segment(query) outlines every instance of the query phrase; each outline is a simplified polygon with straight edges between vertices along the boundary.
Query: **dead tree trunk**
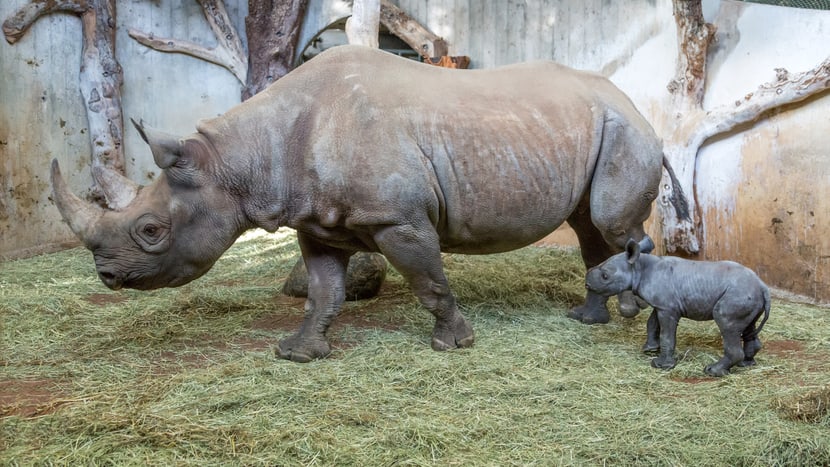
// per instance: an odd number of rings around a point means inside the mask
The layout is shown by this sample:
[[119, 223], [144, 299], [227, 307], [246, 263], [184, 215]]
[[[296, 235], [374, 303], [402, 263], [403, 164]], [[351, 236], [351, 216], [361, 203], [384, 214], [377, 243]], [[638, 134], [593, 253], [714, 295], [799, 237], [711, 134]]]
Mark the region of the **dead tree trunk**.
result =
[[379, 32], [380, 8], [380, 0], [354, 0], [352, 16], [347, 20], [345, 29], [349, 44], [356, 44], [365, 45], [374, 48], [379, 48], [378, 36]]
[[[31, 25], [40, 17], [59, 12], [69, 12], [80, 16], [82, 23], [83, 44], [80, 77], [80, 89], [85, 101], [92, 149], [91, 165], [102, 165], [114, 169], [123, 174], [125, 161], [123, 150], [123, 121], [120, 95], [123, 73], [115, 54], [115, 31], [116, 17], [115, 0], [88, 0], [60, 1], [35, 0], [22, 7], [3, 23], [3, 32], [8, 43], [13, 44], [22, 37]], [[93, 189], [93, 196], [103, 202], [103, 195], [97, 185]]]
[[245, 21], [249, 52], [249, 66], [246, 85], [242, 94], [242, 100], [247, 99], [264, 89], [273, 82], [285, 75], [293, 68], [301, 24], [308, 4], [308, 0], [249, 0], [249, 11]]
[[770, 110], [799, 101], [830, 88], [830, 57], [811, 70], [793, 75], [782, 69], [776, 69], [776, 81], [759, 85], [755, 92], [750, 92], [730, 105], [704, 111], [702, 106], [705, 89], [707, 51], [717, 28], [704, 21], [701, 8], [701, 0], [673, 0], [674, 15], [677, 26], [678, 52], [676, 75], [667, 86], [672, 98], [666, 119], [654, 123], [664, 140], [664, 152], [672, 165], [690, 204], [693, 221], [678, 220], [669, 202], [671, 185], [664, 177], [657, 205], [664, 246], [667, 252], [684, 251], [691, 254], [698, 253], [701, 246], [699, 236], [701, 216], [696, 194], [695, 179], [696, 160], [700, 148], [709, 138], [732, 130], [739, 125], [757, 120]]

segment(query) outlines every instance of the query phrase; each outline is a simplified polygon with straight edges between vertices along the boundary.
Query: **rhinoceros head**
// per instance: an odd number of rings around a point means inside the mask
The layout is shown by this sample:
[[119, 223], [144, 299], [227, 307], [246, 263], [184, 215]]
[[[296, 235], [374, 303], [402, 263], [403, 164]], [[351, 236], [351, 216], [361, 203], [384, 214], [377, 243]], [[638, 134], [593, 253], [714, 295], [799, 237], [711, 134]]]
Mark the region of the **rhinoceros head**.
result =
[[635, 267], [641, 253], [648, 253], [652, 251], [655, 243], [646, 235], [639, 243], [631, 239], [627, 242], [625, 251], [611, 257], [604, 262], [588, 271], [586, 275], [586, 288], [591, 291], [600, 295], [607, 296], [616, 295], [623, 291], [633, 289], [635, 278]]
[[94, 167], [93, 174], [106, 196], [109, 210], [85, 201], [72, 194], [63, 180], [57, 160], [53, 160], [51, 174], [54, 201], [65, 221], [93, 254], [99, 278], [111, 289], [129, 288], [150, 289], [179, 286], [203, 275], [243, 231], [239, 209], [230, 195], [213, 181], [217, 157], [211, 144], [200, 134], [181, 139], [153, 130], [133, 121], [143, 139], [150, 145], [156, 163], [163, 171], [149, 186], [139, 186], [112, 170], [101, 166]]

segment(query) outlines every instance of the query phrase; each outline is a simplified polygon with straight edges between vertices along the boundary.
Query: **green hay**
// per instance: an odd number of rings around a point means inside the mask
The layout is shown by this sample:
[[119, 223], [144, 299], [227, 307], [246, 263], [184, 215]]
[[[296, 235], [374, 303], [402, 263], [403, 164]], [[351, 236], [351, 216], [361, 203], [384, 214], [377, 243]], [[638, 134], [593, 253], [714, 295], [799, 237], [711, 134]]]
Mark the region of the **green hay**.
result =
[[[429, 347], [432, 317], [420, 307], [398, 274], [391, 271], [378, 299], [346, 304], [330, 334], [334, 347], [331, 358], [302, 365], [274, 359], [275, 341], [293, 332], [303, 315], [302, 301], [281, 296], [280, 285], [299, 256], [292, 233], [278, 234], [251, 236], [239, 241], [204, 278], [176, 290], [109, 292], [98, 282], [89, 252], [79, 249], [0, 265], [0, 464], [158, 465], [828, 465], [826, 393], [830, 371], [830, 315], [826, 309], [774, 300], [757, 366], [738, 369], [723, 379], [706, 378], [701, 370], [723, 351], [715, 323], [682, 320], [678, 332], [678, 366], [670, 372], [654, 370], [639, 349], [645, 338], [646, 312], [631, 320], [614, 315], [608, 325], [586, 326], [565, 317], [566, 309], [582, 299], [584, 270], [577, 252], [537, 247], [494, 256], [445, 255], [446, 271], [463, 311], [477, 331], [474, 348], [436, 354]], [[46, 395], [23, 394], [15, 407], [8, 396], [35, 383]], [[806, 400], [825, 404], [807, 416]]]

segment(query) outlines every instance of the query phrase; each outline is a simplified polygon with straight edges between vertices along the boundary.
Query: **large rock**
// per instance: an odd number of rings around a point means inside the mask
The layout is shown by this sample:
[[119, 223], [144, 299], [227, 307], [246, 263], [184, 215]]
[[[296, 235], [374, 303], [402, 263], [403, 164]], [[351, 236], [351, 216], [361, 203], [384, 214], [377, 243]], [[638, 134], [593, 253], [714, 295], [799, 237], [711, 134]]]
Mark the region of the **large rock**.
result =
[[[376, 296], [385, 278], [388, 264], [382, 254], [359, 252], [351, 257], [347, 270], [346, 285], [346, 300], [354, 301], [369, 298]], [[290, 296], [299, 297], [308, 297], [308, 275], [304, 261], [300, 258], [291, 271], [283, 286], [283, 293]]]

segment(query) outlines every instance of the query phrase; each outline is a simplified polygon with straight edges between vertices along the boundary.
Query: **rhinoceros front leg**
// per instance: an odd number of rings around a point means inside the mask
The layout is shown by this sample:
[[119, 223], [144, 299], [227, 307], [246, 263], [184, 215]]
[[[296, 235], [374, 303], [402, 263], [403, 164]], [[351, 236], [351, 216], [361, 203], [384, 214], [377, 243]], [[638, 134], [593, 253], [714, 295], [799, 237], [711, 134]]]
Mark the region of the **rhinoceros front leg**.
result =
[[[590, 197], [587, 193], [575, 211], [568, 219], [568, 223], [577, 235], [584, 264], [589, 269], [601, 263], [616, 252], [606, 242], [601, 233], [593, 223], [590, 211]], [[579, 321], [585, 324], [603, 324], [610, 322], [610, 314], [607, 308], [608, 297], [604, 297], [587, 290], [584, 304], [573, 308], [566, 313], [568, 317]]]
[[589, 291], [588, 290], [584, 305], [575, 307], [567, 312], [567, 317], [580, 321], [585, 324], [604, 324], [610, 322], [610, 314], [607, 308], [608, 297], [604, 297]]
[[278, 345], [277, 354], [281, 358], [303, 363], [326, 356], [332, 351], [326, 336], [326, 331], [337, 314], [345, 298], [345, 276], [351, 252], [326, 246], [302, 233], [298, 233], [298, 239], [308, 273], [309, 282], [307, 299], [305, 303], [305, 316], [300, 329], [294, 334], [281, 340]]
[[676, 365], [676, 361], [674, 357], [674, 353], [676, 345], [676, 331], [679, 319], [679, 313], [662, 310], [654, 310], [657, 313], [659, 326], [660, 353], [658, 357], [652, 359], [651, 364], [654, 368], [658, 368], [666, 370], [673, 369]]
[[653, 310], [648, 319], [647, 324], [647, 335], [646, 342], [643, 346], [642, 351], [645, 353], [654, 353], [659, 351], [660, 347], [660, 328], [657, 311]]
[[436, 318], [431, 345], [434, 350], [439, 351], [473, 346], [474, 340], [474, 332], [467, 320], [458, 310], [456, 302], [444, 273], [440, 252], [438, 235], [429, 223], [424, 228], [408, 225], [386, 227], [375, 235], [375, 241], [381, 251], [387, 259], [405, 278], [422, 305], [428, 309]]

